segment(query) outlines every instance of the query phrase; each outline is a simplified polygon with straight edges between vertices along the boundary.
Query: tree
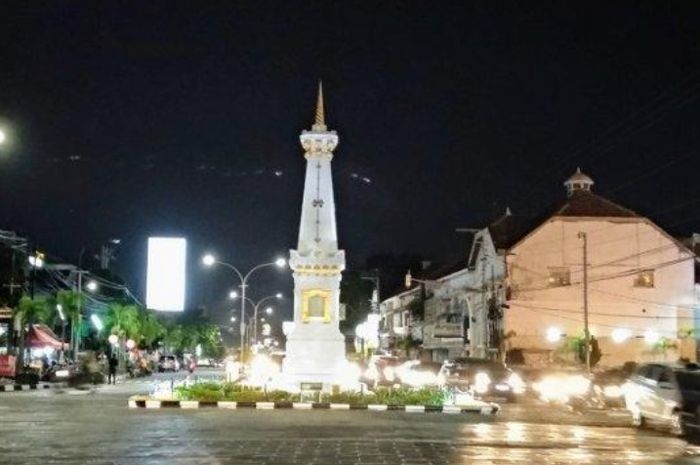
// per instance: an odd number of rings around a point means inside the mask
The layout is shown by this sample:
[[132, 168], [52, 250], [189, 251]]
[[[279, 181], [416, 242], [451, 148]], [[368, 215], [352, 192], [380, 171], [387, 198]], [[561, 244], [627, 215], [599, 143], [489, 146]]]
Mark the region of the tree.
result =
[[79, 328], [81, 315], [80, 310], [83, 306], [84, 300], [84, 296], [80, 293], [70, 290], [59, 290], [55, 299], [57, 304], [60, 305], [65, 316], [70, 325], [70, 344], [74, 354], [77, 352], [77, 336]]
[[139, 341], [144, 347], [148, 347], [152, 346], [154, 342], [163, 336], [165, 332], [165, 328], [158, 318], [151, 312], [145, 309], [140, 309], [138, 315], [139, 337]]
[[139, 314], [138, 307], [133, 305], [111, 304], [105, 318], [105, 327], [109, 334], [114, 334], [124, 339], [137, 337], [139, 333]]
[[27, 296], [23, 296], [14, 310], [14, 317], [18, 320], [20, 328], [19, 337], [19, 345], [20, 349], [18, 355], [16, 364], [18, 374], [24, 365], [24, 354], [27, 348], [26, 328], [36, 323], [45, 322], [51, 318], [51, 310], [45, 298], [31, 298]]

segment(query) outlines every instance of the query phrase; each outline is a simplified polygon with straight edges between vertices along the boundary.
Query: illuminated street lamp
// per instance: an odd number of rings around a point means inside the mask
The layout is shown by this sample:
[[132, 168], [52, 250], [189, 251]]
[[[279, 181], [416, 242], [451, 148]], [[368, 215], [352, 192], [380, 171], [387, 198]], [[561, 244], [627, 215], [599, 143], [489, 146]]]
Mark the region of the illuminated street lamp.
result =
[[7, 138], [6, 134], [1, 128], [0, 131], [0, 145], [4, 144], [6, 142]]
[[99, 332], [104, 328], [104, 326], [101, 320], [98, 315], [94, 314], [91, 315], [91, 320], [96, 330]]
[[108, 338], [108, 342], [112, 345], [116, 345], [118, 342], [118, 336], [114, 334], [111, 334]]
[[[252, 341], [257, 340], [258, 334], [258, 328], [257, 326], [259, 309], [262, 304], [266, 301], [272, 299], [276, 299], [280, 300], [284, 298], [283, 294], [279, 292], [273, 295], [266, 296], [262, 298], [256, 302], [251, 299], [246, 297], [246, 300], [252, 305], [254, 309], [253, 320], [253, 331], [249, 335]], [[271, 315], [274, 310], [272, 307], [267, 307], [265, 310], [266, 314]]]
[[229, 298], [232, 300], [234, 300], [238, 298], [238, 292], [236, 291], [231, 291], [229, 294]]
[[87, 283], [86, 286], [87, 289], [92, 292], [95, 292], [98, 288], [99, 287], [96, 281], [92, 280]]
[[213, 254], [207, 253], [202, 258], [202, 262], [205, 266], [210, 267], [214, 265], [221, 265], [233, 271], [240, 280], [241, 296], [241, 310], [240, 333], [241, 342], [240, 343], [240, 348], [241, 360], [243, 359], [245, 344], [245, 307], [247, 299], [246, 296], [246, 291], [248, 284], [248, 280], [254, 272], [264, 267], [275, 266], [282, 268], [286, 266], [286, 260], [282, 258], [279, 258], [273, 262], [260, 264], [250, 269], [245, 275], [238, 270], [235, 266], [229, 263], [218, 260], [216, 258]]

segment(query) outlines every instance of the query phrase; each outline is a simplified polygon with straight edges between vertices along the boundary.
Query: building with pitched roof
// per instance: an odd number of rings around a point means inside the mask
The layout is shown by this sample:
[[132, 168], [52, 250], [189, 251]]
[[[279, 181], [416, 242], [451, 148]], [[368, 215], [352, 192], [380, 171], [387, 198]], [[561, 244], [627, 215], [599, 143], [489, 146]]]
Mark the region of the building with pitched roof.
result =
[[695, 253], [649, 219], [594, 193], [592, 189], [594, 181], [578, 169], [565, 183], [567, 198], [549, 216], [520, 237], [515, 237], [506, 254], [508, 300], [503, 322], [506, 339], [504, 350], [523, 358], [529, 364], [543, 364], [573, 356], [564, 349], [582, 338], [584, 327], [583, 265], [584, 261], [582, 236], [587, 238], [588, 314], [590, 332], [599, 346], [602, 365], [614, 365], [628, 361], [673, 360], [681, 356], [695, 360], [694, 340], [680, 336], [690, 334], [694, 326]]
[[[463, 355], [505, 358], [533, 365], [572, 361], [581, 355], [572, 347], [580, 346], [584, 328], [583, 293], [583, 244], [580, 235], [585, 232], [587, 242], [589, 329], [599, 350], [601, 365], [616, 365], [629, 361], [674, 360], [680, 357], [695, 360], [695, 311], [700, 293], [695, 283], [696, 255], [692, 249], [700, 239], [689, 246], [671, 236], [652, 221], [595, 193], [591, 177], [578, 170], [565, 182], [566, 198], [540, 218], [526, 218], [515, 215], [509, 209], [499, 218], [484, 228], [473, 230], [472, 240], [461, 258], [448, 265], [427, 269], [419, 277], [420, 285], [384, 300], [382, 306], [385, 334], [394, 340], [420, 334], [422, 357], [438, 361]], [[420, 300], [424, 318], [415, 318], [409, 310]]]

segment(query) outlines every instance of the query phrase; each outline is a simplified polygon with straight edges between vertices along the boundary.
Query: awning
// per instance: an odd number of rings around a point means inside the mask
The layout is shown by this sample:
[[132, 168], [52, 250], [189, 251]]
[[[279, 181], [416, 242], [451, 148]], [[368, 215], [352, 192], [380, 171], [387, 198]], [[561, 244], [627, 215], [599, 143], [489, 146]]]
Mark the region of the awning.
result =
[[50, 347], [59, 351], [63, 347], [64, 350], [68, 348], [68, 344], [62, 344], [59, 338], [54, 334], [52, 330], [45, 325], [41, 324], [34, 324], [27, 334], [27, 346], [31, 348], [39, 348]]

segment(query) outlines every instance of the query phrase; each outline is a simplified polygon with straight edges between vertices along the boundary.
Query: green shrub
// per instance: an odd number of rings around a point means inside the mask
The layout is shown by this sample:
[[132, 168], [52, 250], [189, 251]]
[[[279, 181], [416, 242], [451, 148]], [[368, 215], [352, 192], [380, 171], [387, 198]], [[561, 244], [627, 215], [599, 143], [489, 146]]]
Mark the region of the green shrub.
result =
[[435, 388], [424, 388], [415, 390], [404, 388], [393, 389], [381, 388], [375, 391], [377, 403], [391, 405], [442, 405], [445, 398], [445, 394], [441, 389]]
[[354, 404], [370, 404], [377, 403], [376, 395], [370, 394], [363, 394], [355, 392], [340, 392], [342, 393], [330, 394], [325, 394], [321, 396], [321, 402]]

